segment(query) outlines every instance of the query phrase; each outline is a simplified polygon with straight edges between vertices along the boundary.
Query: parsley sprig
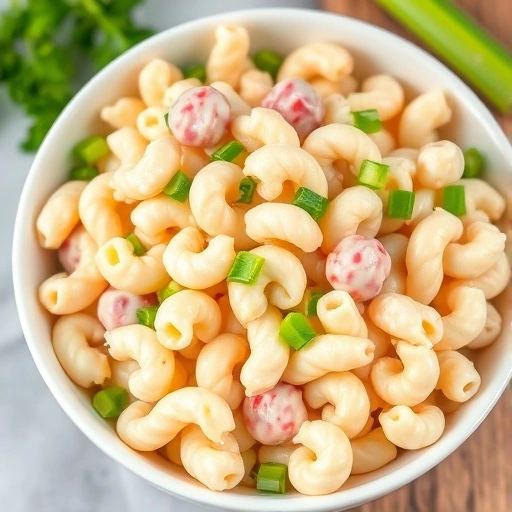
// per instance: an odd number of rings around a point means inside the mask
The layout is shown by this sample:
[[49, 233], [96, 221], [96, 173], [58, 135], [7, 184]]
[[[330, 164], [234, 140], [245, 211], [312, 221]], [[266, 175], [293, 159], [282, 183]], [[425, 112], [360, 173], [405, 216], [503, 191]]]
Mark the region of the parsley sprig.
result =
[[95, 70], [99, 70], [127, 49], [153, 34], [151, 29], [137, 27], [132, 20], [133, 9], [144, 0], [11, 0], [10, 7], [0, 15], [0, 85], [6, 84], [11, 100], [20, 105], [33, 121], [21, 146], [25, 151], [35, 151], [59, 114], [75, 93], [77, 74], [92, 63]]

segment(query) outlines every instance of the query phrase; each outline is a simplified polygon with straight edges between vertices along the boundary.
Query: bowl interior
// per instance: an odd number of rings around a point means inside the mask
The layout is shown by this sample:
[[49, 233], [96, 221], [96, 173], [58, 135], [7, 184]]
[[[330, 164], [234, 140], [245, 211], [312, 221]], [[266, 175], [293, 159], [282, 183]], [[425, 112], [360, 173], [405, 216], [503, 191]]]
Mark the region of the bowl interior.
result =
[[408, 98], [418, 92], [440, 87], [447, 92], [454, 114], [452, 122], [440, 133], [463, 147], [476, 146], [486, 154], [488, 165], [488, 180], [502, 191], [512, 192], [512, 151], [504, 135], [486, 108], [462, 82], [437, 61], [411, 44], [385, 31], [355, 20], [313, 11], [286, 9], [266, 9], [225, 14], [192, 22], [161, 33], [122, 56], [93, 79], [74, 99], [51, 130], [32, 167], [21, 199], [15, 231], [13, 269], [16, 299], [25, 336], [37, 366], [50, 389], [66, 412], [90, 439], [109, 455], [133, 471], [162, 489], [186, 499], [230, 510], [302, 511], [339, 510], [351, 507], [389, 492], [419, 476], [439, 462], [460, 445], [486, 416], [505, 387], [512, 367], [512, 343], [509, 319], [504, 322], [504, 332], [498, 341], [483, 352], [472, 354], [483, 381], [480, 391], [470, 402], [448, 417], [445, 434], [434, 446], [415, 452], [404, 452], [394, 462], [371, 474], [352, 477], [337, 494], [321, 497], [308, 497], [291, 494], [268, 497], [244, 488], [220, 494], [205, 489], [183, 471], [172, 466], [159, 456], [136, 453], [121, 442], [110, 424], [100, 419], [91, 408], [89, 396], [71, 383], [59, 365], [51, 346], [50, 333], [52, 320], [37, 302], [37, 286], [55, 269], [55, 256], [40, 248], [35, 235], [35, 220], [48, 196], [65, 180], [69, 167], [69, 150], [76, 141], [98, 130], [106, 133], [106, 128], [98, 120], [99, 109], [124, 95], [136, 92], [136, 76], [141, 67], [154, 57], [162, 57], [179, 65], [204, 61], [213, 43], [213, 29], [220, 23], [242, 24], [251, 32], [252, 50], [271, 48], [285, 54], [295, 48], [308, 42], [327, 40], [345, 45], [355, 56], [355, 75], [360, 78], [379, 72], [390, 73], [405, 85]]

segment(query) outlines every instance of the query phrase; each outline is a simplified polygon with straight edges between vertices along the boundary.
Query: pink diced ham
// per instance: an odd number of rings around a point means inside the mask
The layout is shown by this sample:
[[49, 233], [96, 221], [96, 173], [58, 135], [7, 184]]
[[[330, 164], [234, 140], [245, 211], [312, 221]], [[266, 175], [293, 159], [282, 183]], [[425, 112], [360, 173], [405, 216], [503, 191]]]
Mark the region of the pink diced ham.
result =
[[278, 445], [292, 439], [298, 432], [303, 422], [307, 420], [307, 411], [302, 398], [302, 392], [294, 386], [286, 383], [279, 383], [272, 389], [264, 393], [250, 397], [246, 397], [243, 406], [244, 420], [248, 431], [256, 440], [266, 445]]
[[168, 123], [174, 137], [183, 145], [199, 147], [211, 147], [216, 145], [225, 134], [229, 126], [231, 117], [231, 108], [225, 96], [217, 90], [209, 86], [202, 86], [189, 89], [181, 94], [169, 111]]
[[286, 79], [276, 84], [268, 94], [262, 101], [262, 106], [279, 112], [283, 117], [297, 132], [302, 141], [313, 131], [321, 126], [324, 118], [325, 110], [322, 99], [309, 83], [301, 79]]
[[351, 235], [343, 239], [327, 257], [326, 276], [333, 289], [347, 291], [356, 302], [369, 300], [378, 295], [382, 288], [384, 281], [391, 271], [391, 258], [383, 246], [378, 240], [358, 235]]
[[99, 297], [97, 312], [98, 318], [106, 330], [111, 330], [121, 326], [130, 325], [138, 323], [136, 312], [140, 308], [158, 304], [156, 294], [152, 294], [139, 296], [113, 288], [109, 288]]

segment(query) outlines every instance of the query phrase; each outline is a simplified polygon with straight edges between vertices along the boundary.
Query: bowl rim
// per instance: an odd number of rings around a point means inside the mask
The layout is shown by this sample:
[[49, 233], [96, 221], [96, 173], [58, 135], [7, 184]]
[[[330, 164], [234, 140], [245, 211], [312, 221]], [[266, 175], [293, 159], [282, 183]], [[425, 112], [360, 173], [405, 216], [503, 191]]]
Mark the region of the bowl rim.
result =
[[22, 245], [24, 232], [22, 225], [37, 183], [40, 164], [45, 153], [49, 152], [72, 115], [75, 105], [83, 101], [89, 90], [109, 76], [115, 76], [116, 70], [132, 59], [148, 45], [163, 41], [172, 33], [184, 32], [208, 24], [230, 23], [233, 18], [242, 18], [248, 21], [264, 22], [265, 17], [308, 17], [315, 25], [328, 20], [339, 19], [340, 26], [347, 24], [357, 27], [361, 30], [372, 31], [379, 37], [403, 45], [407, 53], [424, 62], [450, 79], [460, 95], [465, 97], [481, 118], [481, 122], [496, 139], [497, 143], [512, 161], [512, 148], [504, 133], [488, 109], [473, 91], [453, 72], [433, 56], [409, 41], [387, 30], [358, 19], [313, 9], [276, 7], [272, 8], [242, 9], [200, 18], [168, 28], [135, 46], [117, 58], [86, 83], [71, 100], [55, 122], [34, 159], [22, 191], [15, 222], [12, 256], [12, 268], [15, 300], [24, 336], [34, 361], [47, 386], [63, 410], [88, 439], [119, 464], [150, 483], [176, 497], [201, 505], [209, 505], [227, 510], [242, 510], [258, 512], [263, 509], [296, 512], [325, 511], [353, 506], [376, 499], [405, 485], [427, 472], [451, 454], [475, 431], [492, 409], [504, 391], [512, 375], [512, 367], [506, 379], [495, 388], [493, 397], [479, 412], [470, 424], [465, 424], [461, 435], [452, 436], [428, 457], [421, 456], [390, 473], [371, 481], [340, 492], [321, 496], [284, 495], [280, 496], [250, 495], [212, 491], [183, 481], [169, 474], [165, 475], [159, 470], [134, 457], [139, 453], [132, 451], [131, 457], [110, 442], [100, 427], [100, 421], [92, 421], [81, 408], [71, 406], [64, 390], [60, 388], [39, 353], [37, 332], [32, 329], [30, 319], [31, 314], [25, 300], [23, 290], [23, 268]]

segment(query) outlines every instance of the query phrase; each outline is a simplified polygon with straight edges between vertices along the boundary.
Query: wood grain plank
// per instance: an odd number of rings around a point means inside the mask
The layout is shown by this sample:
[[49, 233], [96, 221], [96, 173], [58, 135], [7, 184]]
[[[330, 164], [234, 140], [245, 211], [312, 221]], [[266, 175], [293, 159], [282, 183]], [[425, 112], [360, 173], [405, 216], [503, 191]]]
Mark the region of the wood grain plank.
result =
[[[407, 486], [383, 498], [355, 509], [351, 512], [512, 512], [512, 390], [509, 388], [480, 428], [454, 453], [435, 468]], [[512, 51], [512, 0], [457, 0], [456, 2]], [[334, 12], [362, 19], [385, 28], [422, 46], [421, 42], [378, 7], [370, 0], [323, 0], [323, 7]], [[512, 114], [502, 116], [494, 110], [495, 115], [506, 133], [512, 136]]]
[[[507, 48], [512, 52], [512, 32], [511, 28], [512, 18], [512, 0], [457, 0], [453, 2], [459, 5], [490, 32]], [[321, 3], [324, 9], [341, 14], [361, 19], [382, 27], [410, 40], [420, 46], [425, 47], [418, 39], [381, 9], [371, 0], [323, 0]], [[512, 137], [512, 113], [505, 115], [500, 114], [495, 110], [491, 108], [506, 134]]]

